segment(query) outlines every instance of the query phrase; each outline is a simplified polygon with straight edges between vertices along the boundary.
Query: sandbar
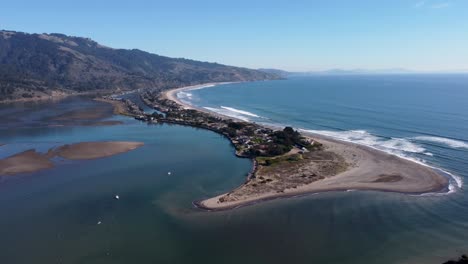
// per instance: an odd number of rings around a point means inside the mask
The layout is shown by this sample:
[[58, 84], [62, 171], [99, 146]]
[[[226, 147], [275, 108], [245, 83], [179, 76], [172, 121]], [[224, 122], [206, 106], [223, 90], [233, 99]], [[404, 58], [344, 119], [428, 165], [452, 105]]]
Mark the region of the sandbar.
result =
[[133, 150], [140, 147], [145, 144], [141, 142], [128, 142], [122, 141], [120, 142], [84, 142], [67, 145], [60, 146], [54, 150], [55, 155], [59, 156], [66, 159], [75, 160], [94, 159], [107, 157], [126, 152]]
[[51, 168], [56, 165], [51, 161], [56, 156], [71, 160], [88, 160], [108, 157], [126, 152], [131, 151], [144, 145], [142, 142], [136, 142], [116, 141], [114, 142], [85, 142], [59, 146], [59, 147], [50, 149], [47, 153], [40, 153], [33, 150], [28, 150], [11, 156], [4, 159], [0, 160], [0, 175], [13, 175], [23, 173], [29, 173]]
[[36, 172], [42, 170], [51, 168], [55, 165], [44, 155], [33, 150], [27, 150], [4, 159], [0, 160], [0, 175], [12, 175], [20, 173]]

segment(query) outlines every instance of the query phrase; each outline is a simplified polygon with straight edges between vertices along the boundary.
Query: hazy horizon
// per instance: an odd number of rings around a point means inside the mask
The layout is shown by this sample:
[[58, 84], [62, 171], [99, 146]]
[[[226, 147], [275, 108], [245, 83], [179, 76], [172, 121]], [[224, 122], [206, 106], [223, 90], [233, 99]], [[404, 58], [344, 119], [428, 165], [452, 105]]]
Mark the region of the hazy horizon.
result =
[[333, 69], [353, 70], [357, 69], [376, 70], [401, 68], [417, 72], [468, 72], [468, 37], [464, 32], [468, 26], [465, 15], [468, 10], [468, 2], [452, 0], [403, 0], [381, 3], [363, 0], [346, 3], [332, 1], [325, 3], [311, 3], [307, 1], [299, 1], [292, 3], [271, 3], [266, 1], [223, 3], [214, 1], [149, 3], [139, 0], [131, 4], [120, 1], [110, 3], [83, 1], [77, 3], [49, 0], [38, 3], [29, 1], [19, 1], [3, 3], [4, 14], [0, 20], [3, 29], [33, 33], [60, 33], [91, 38], [104, 45], [116, 48], [136, 49], [171, 57], [180, 57], [250, 68], [272, 68], [295, 72], [322, 71]]

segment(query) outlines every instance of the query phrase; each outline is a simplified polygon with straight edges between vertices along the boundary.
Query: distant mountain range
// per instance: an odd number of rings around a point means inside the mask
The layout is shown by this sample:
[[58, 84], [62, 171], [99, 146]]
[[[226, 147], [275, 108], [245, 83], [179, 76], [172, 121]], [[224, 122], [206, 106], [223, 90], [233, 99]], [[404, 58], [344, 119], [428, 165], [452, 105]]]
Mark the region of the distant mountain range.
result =
[[258, 69], [261, 71], [278, 75], [283, 77], [296, 76], [305, 76], [328, 75], [367, 75], [390, 74], [408, 74], [431, 73], [467, 73], [468, 71], [462, 71], [440, 72], [422, 72], [404, 69], [402, 68], [392, 68], [388, 69], [380, 69], [376, 70], [356, 69], [349, 70], [341, 69], [333, 69], [321, 71], [292, 72], [276, 69]]
[[243, 81], [250, 81], [274, 79], [280, 78], [277, 74], [254, 70], [180, 58], [171, 58], [157, 55], [135, 49], [130, 50], [108, 48], [88, 38], [66, 36], [62, 34], [31, 34], [12, 31], [0, 30], [0, 100], [10, 99], [33, 98], [58, 94], [65, 94], [103, 90], [112, 91], [132, 90], [142, 88], [156, 88], [163, 89], [210, 82]]

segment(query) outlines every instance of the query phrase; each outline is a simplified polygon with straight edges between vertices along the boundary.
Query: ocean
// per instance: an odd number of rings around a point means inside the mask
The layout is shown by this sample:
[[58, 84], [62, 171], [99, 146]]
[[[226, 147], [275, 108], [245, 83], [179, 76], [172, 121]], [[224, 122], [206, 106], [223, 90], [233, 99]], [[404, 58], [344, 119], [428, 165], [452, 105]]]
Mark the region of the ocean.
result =
[[[410, 195], [369, 191], [333, 192], [272, 201], [234, 210], [219, 212], [204, 212], [193, 207], [192, 201], [226, 192], [242, 183], [251, 166], [251, 161], [235, 157], [233, 148], [225, 138], [210, 131], [175, 125], [148, 125], [125, 117], [113, 116], [107, 105], [78, 97], [55, 102], [0, 105], [0, 144], [0, 159], [30, 147], [43, 151], [57, 145], [82, 141], [113, 140], [143, 141], [146, 145], [137, 150], [108, 158], [86, 161], [70, 161], [58, 160], [55, 168], [35, 173], [5, 177], [0, 181], [0, 263], [317, 263], [440, 263], [468, 252], [468, 196], [463, 183], [468, 174], [468, 75], [388, 75], [384, 76], [328, 76], [292, 77], [287, 80], [229, 84], [179, 93], [179, 98], [191, 104], [248, 121], [280, 126], [290, 125], [296, 128], [370, 146], [441, 169], [451, 174], [452, 190], [444, 194]], [[103, 113], [101, 119], [123, 121], [119, 126], [85, 126], [79, 122], [62, 124], [53, 116], [60, 116], [81, 106], [97, 109]]]

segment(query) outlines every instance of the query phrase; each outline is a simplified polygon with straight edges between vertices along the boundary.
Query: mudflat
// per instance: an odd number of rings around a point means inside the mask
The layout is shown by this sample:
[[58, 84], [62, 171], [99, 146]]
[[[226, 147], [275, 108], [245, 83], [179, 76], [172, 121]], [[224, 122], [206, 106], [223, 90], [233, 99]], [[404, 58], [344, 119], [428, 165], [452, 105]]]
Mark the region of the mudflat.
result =
[[54, 165], [46, 156], [33, 150], [27, 150], [4, 159], [0, 161], [0, 175], [12, 175], [20, 173], [25, 173], [38, 171], [50, 168], [52, 168]]
[[68, 159], [74, 160], [91, 159], [101, 158], [115, 155], [133, 150], [144, 145], [144, 143], [140, 142], [127, 142], [84, 142], [73, 144], [60, 146], [54, 150], [55, 155]]
[[47, 153], [40, 153], [35, 151], [34, 149], [25, 151], [0, 160], [0, 175], [13, 175], [23, 173], [29, 173], [51, 168], [55, 166], [51, 159], [58, 156], [66, 159], [75, 160], [85, 160], [103, 158], [119, 154], [133, 150], [144, 145], [142, 142], [134, 142], [118, 141], [116, 142], [85, 142], [65, 145], [50, 149]]

